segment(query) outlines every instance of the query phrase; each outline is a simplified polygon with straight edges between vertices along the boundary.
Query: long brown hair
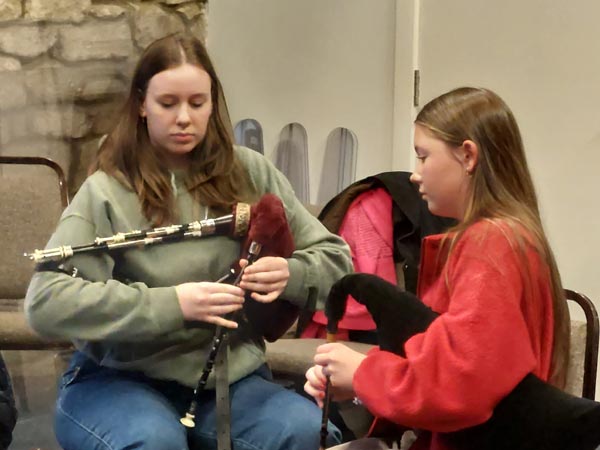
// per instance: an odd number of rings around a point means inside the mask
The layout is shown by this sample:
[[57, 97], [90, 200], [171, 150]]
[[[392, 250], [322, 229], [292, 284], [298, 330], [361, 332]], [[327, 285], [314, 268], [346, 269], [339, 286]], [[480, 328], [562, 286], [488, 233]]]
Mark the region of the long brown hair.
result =
[[203, 44], [192, 36], [172, 35], [153, 42], [143, 52], [134, 71], [129, 94], [115, 127], [101, 146], [89, 172], [101, 170], [113, 176], [136, 192], [140, 200], [143, 213], [152, 224], [160, 225], [172, 222], [177, 216], [169, 171], [160, 152], [151, 145], [146, 124], [140, 116], [140, 108], [145, 98], [150, 79], [158, 73], [187, 63], [198, 66], [209, 74], [211, 81], [211, 96], [213, 108], [207, 127], [205, 138], [190, 154], [190, 165], [187, 170], [186, 187], [197, 201], [216, 210], [227, 210], [240, 201], [250, 201], [253, 195], [248, 175], [234, 154], [231, 127], [221, 84], [208, 54]]
[[[564, 387], [569, 351], [570, 317], [556, 262], [541, 223], [537, 198], [531, 176], [529, 171], [519, 128], [511, 111], [501, 98], [490, 90], [466, 87], [453, 90], [436, 98], [423, 107], [414, 122], [424, 127], [436, 138], [453, 147], [460, 147], [465, 140], [471, 140], [477, 144], [479, 151], [478, 162], [472, 174], [468, 203], [463, 220], [452, 230], [456, 232], [450, 244], [450, 250], [469, 226], [482, 219], [500, 220], [514, 228], [514, 244], [525, 267], [525, 277], [526, 295], [532, 296], [532, 275], [525, 256], [527, 246], [531, 241], [540, 257], [548, 266], [552, 288], [554, 319], [554, 336], [550, 382], [559, 387]], [[525, 228], [530, 236], [527, 241], [518, 230]]]

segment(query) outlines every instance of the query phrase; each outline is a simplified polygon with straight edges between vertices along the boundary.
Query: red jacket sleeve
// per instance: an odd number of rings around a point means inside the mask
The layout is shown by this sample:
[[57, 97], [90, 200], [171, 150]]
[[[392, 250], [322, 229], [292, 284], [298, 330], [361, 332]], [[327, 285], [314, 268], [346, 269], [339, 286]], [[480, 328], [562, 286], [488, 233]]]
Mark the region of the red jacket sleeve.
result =
[[535, 370], [538, 365], [531, 343], [530, 332], [522, 311], [524, 286], [521, 274], [522, 261], [512, 248], [505, 235], [499, 231], [490, 233], [483, 239], [469, 239], [466, 233], [457, 244], [447, 264], [448, 276], [443, 275], [422, 293], [424, 301], [441, 314], [424, 333], [413, 336], [405, 345], [406, 358], [377, 349], [371, 352], [359, 367], [354, 377], [354, 387], [358, 396], [373, 414], [407, 426], [441, 432], [453, 431], [482, 423], [490, 417], [496, 404], [514, 388], [526, 374]]

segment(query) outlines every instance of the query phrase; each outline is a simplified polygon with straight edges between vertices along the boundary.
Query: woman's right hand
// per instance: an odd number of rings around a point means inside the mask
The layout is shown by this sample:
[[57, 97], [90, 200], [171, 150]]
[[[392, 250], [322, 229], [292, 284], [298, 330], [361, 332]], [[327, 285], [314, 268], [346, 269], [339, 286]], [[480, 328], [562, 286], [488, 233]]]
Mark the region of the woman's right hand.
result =
[[242, 308], [244, 301], [244, 291], [239, 287], [224, 283], [208, 282], [191, 282], [181, 284], [175, 287], [177, 294], [179, 303], [185, 320], [194, 321], [201, 321], [229, 328], [238, 328], [238, 323], [226, 319], [222, 316], [238, 310]]

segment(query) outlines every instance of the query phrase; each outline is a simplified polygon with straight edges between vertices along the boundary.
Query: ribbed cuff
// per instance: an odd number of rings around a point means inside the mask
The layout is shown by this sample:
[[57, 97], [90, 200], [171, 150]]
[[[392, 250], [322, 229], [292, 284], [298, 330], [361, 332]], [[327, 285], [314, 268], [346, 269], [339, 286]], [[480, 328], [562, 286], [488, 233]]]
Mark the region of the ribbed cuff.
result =
[[308, 298], [308, 289], [306, 285], [306, 272], [304, 264], [297, 260], [292, 258], [288, 259], [288, 265], [290, 276], [286, 287], [281, 295], [282, 298], [302, 308], [305, 306]]

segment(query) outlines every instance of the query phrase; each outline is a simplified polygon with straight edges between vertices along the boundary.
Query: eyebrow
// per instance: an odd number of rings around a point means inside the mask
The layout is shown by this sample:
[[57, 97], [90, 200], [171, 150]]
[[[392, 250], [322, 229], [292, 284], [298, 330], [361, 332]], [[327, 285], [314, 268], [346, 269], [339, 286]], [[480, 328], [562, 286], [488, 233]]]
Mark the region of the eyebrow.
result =
[[[179, 99], [179, 96], [175, 94], [169, 93], [161, 93], [163, 94], [158, 94], [157, 93], [156, 98], [163, 99]], [[205, 99], [209, 98], [209, 94], [207, 93], [195, 93], [188, 97], [191, 98], [198, 98]]]
[[172, 105], [182, 103], [180, 102], [189, 103], [194, 103], [203, 104], [209, 101], [210, 97], [205, 94], [194, 94], [189, 97], [181, 98], [174, 94], [161, 94], [163, 95], [158, 95], [154, 98], [156, 102], [168, 104]]

